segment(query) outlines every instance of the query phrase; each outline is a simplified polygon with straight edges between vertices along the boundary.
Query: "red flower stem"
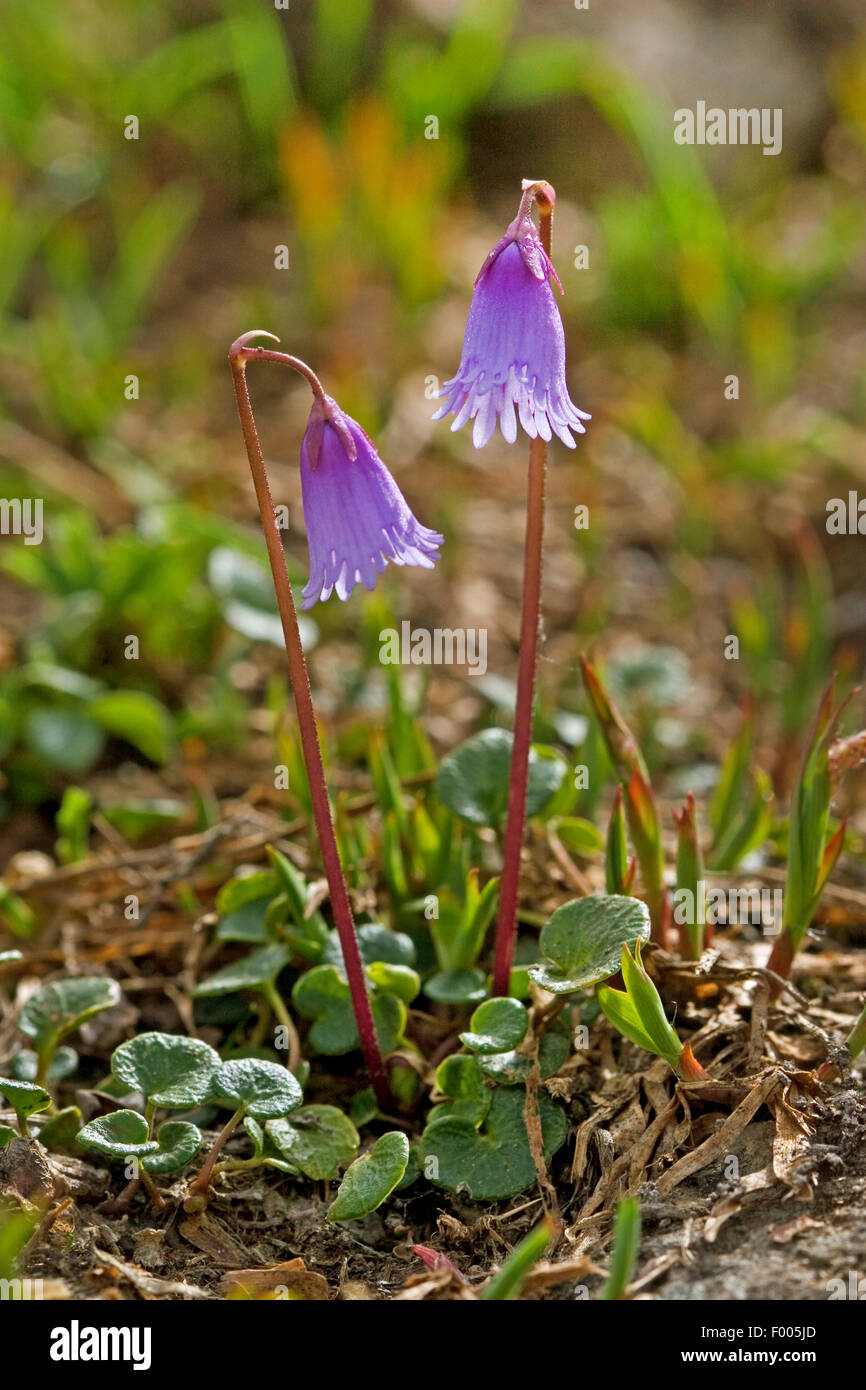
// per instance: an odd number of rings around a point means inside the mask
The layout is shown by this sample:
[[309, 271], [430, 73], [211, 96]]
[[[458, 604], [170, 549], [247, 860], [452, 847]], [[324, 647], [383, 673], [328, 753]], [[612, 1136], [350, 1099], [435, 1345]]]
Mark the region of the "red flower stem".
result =
[[282, 544], [250, 400], [245, 373], [246, 360], [276, 360], [290, 365], [307, 377], [316, 394], [323, 394], [320, 384], [306, 365], [287, 355], [245, 347], [246, 334], [234, 343], [229, 354], [239, 414], [264, 532], [282, 626], [316, 828], [335, 921], [340, 940], [361, 1047], [380, 1107], [390, 1106], [391, 1097], [372, 1012], [350, 904], [337, 847], [309, 681]]
[[[515, 945], [521, 856], [524, 833], [539, 632], [541, 622], [542, 566], [547, 444], [540, 436], [530, 440], [523, 597], [516, 704], [501, 885], [495, 947], [493, 995], [507, 995]], [[550, 255], [551, 241], [552, 205], [539, 198], [540, 234], [544, 250]]]

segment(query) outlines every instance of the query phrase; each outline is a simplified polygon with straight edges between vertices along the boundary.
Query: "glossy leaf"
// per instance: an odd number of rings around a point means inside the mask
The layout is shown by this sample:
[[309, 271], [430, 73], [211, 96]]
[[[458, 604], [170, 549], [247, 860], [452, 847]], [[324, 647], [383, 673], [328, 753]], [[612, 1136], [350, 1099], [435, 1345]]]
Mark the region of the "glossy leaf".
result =
[[172, 1173], [182, 1168], [196, 1157], [203, 1143], [203, 1137], [197, 1125], [187, 1121], [175, 1120], [162, 1123], [157, 1135], [158, 1149], [154, 1152], [150, 1152], [142, 1158], [142, 1166], [151, 1176]]
[[518, 1000], [506, 997], [488, 1000], [475, 1010], [470, 1021], [470, 1030], [460, 1034], [462, 1043], [475, 1053], [490, 1055], [512, 1050], [519, 1046], [526, 1034], [528, 1025], [528, 1016], [525, 1008]]
[[357, 1220], [372, 1212], [382, 1204], [404, 1176], [409, 1158], [409, 1142], [405, 1134], [399, 1131], [391, 1131], [379, 1137], [372, 1150], [354, 1161], [345, 1174], [334, 1202], [328, 1210], [328, 1222]]
[[[309, 1036], [313, 1048], [324, 1055], [342, 1055], [358, 1048], [360, 1043], [347, 982], [334, 965], [321, 965], [306, 972], [299, 978], [292, 992], [293, 1004], [301, 1016], [314, 1021]], [[402, 1039], [407, 1017], [405, 1004], [393, 994], [374, 994], [370, 1002], [381, 1050], [385, 1053], [393, 1051]]]
[[617, 895], [594, 895], [570, 902], [557, 909], [541, 932], [540, 947], [553, 963], [534, 966], [529, 971], [534, 982], [552, 993], [566, 993], [590, 986], [615, 974], [620, 969], [620, 958], [624, 945], [633, 949], [637, 942], [647, 940], [650, 932], [650, 918], [646, 905], [636, 898]]
[[[494, 1201], [514, 1196], [535, 1184], [537, 1176], [523, 1118], [525, 1095], [522, 1086], [496, 1089], [482, 1127], [478, 1131], [457, 1116], [446, 1116], [435, 1123], [428, 1123], [421, 1140], [423, 1170], [434, 1184], [454, 1192], [464, 1192], [474, 1200]], [[545, 1157], [548, 1161], [566, 1140], [568, 1129], [566, 1118], [561, 1109], [543, 1092], [538, 1097]]]
[[424, 982], [424, 991], [429, 997], [437, 1002], [449, 1004], [463, 1004], [474, 1003], [484, 999], [486, 993], [485, 978], [483, 972], [477, 969], [463, 969], [438, 972]]
[[229, 1100], [257, 1120], [266, 1120], [286, 1115], [300, 1106], [302, 1099], [301, 1088], [293, 1074], [285, 1067], [278, 1064], [253, 1058], [241, 1058], [222, 1063], [212, 1076], [211, 1089], [213, 1096]]
[[209, 997], [237, 992], [245, 989], [257, 991], [268, 985], [273, 984], [290, 959], [290, 950], [287, 945], [272, 944], [260, 947], [242, 958], [223, 967], [213, 975], [198, 984], [194, 991], [195, 997]]
[[28, 1117], [49, 1108], [51, 1104], [51, 1097], [43, 1087], [32, 1082], [20, 1081], [9, 1078], [0, 1078], [0, 1090], [17, 1116], [19, 1123], [23, 1128]]
[[18, 1018], [18, 1028], [35, 1043], [39, 1052], [56, 1047], [57, 1043], [98, 1013], [114, 1006], [120, 1001], [121, 991], [116, 981], [106, 977], [72, 977], [53, 982], [41, 988], [29, 998], [22, 1008]]
[[147, 1122], [139, 1112], [123, 1109], [97, 1118], [85, 1125], [78, 1133], [79, 1143], [108, 1157], [119, 1160], [132, 1157], [139, 1157], [157, 1151], [158, 1143], [150, 1139]]
[[139, 1091], [157, 1106], [169, 1109], [186, 1109], [202, 1104], [209, 1096], [211, 1080], [220, 1062], [219, 1054], [205, 1042], [185, 1036], [151, 1032], [142, 1034], [119, 1046], [114, 1052], [111, 1065], [114, 1076], [130, 1090]]
[[[455, 814], [475, 825], [497, 827], [503, 824], [506, 816], [513, 735], [504, 729], [489, 728], [475, 735], [443, 760], [436, 776], [436, 791], [443, 803]], [[552, 798], [562, 783], [567, 771], [565, 761], [559, 755], [533, 747], [530, 752], [526, 815], [537, 815]]]
[[328, 1180], [336, 1177], [341, 1167], [355, 1157], [360, 1141], [358, 1132], [349, 1118], [337, 1107], [326, 1105], [309, 1105], [295, 1111], [291, 1117], [269, 1120], [265, 1127], [268, 1136], [286, 1160], [312, 1180]]

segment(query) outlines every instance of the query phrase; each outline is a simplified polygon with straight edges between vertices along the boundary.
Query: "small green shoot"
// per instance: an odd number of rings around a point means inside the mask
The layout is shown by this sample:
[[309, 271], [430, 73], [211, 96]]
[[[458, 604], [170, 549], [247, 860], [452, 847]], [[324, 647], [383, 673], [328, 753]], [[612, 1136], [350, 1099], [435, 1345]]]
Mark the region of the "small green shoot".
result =
[[680, 950], [685, 959], [696, 961], [701, 958], [707, 938], [706, 911], [703, 920], [699, 920], [698, 904], [705, 901], [701, 886], [704, 880], [703, 862], [697, 827], [697, 816], [694, 798], [690, 792], [681, 810], [673, 813], [677, 834], [676, 877], [676, 891], [674, 895], [674, 919], [679, 927]]
[[707, 1079], [706, 1073], [695, 1060], [688, 1045], [683, 1045], [667, 1019], [658, 990], [643, 966], [639, 942], [632, 957], [626, 946], [622, 948], [621, 969], [625, 987], [624, 992], [601, 984], [597, 989], [598, 1002], [606, 1017], [625, 1037], [653, 1054], [664, 1058], [679, 1077], [690, 1080]]
[[[794, 958], [808, 930], [824, 888], [842, 849], [846, 826], [845, 821], [832, 833], [830, 829], [831, 780], [828, 755], [829, 745], [843, 707], [833, 710], [833, 679], [824, 690], [807, 743], [791, 801], [789, 832], [788, 862], [784, 893], [782, 931], [774, 945], [768, 964], [769, 970], [782, 979], [788, 979]], [[774, 985], [775, 992], [780, 991], [781, 985]]]
[[531, 1268], [544, 1254], [554, 1236], [553, 1222], [547, 1217], [523, 1238], [511, 1253], [503, 1266], [489, 1280], [480, 1293], [480, 1298], [485, 1301], [502, 1301], [516, 1299]]
[[69, 1035], [98, 1013], [115, 1006], [121, 999], [120, 986], [108, 977], [73, 977], [50, 983], [36, 991], [23, 1006], [18, 1017], [18, 1028], [35, 1044], [36, 1058], [35, 1080], [40, 1084], [47, 1079], [52, 1060], [61, 1042]]
[[641, 1238], [641, 1217], [640, 1204], [636, 1196], [621, 1198], [617, 1207], [612, 1255], [608, 1277], [598, 1296], [600, 1300], [613, 1301], [623, 1299], [634, 1272]]
[[28, 1118], [32, 1115], [48, 1109], [51, 1105], [51, 1097], [42, 1086], [31, 1082], [0, 1078], [0, 1090], [6, 1098], [16, 1117], [20, 1134], [24, 1137], [29, 1137]]

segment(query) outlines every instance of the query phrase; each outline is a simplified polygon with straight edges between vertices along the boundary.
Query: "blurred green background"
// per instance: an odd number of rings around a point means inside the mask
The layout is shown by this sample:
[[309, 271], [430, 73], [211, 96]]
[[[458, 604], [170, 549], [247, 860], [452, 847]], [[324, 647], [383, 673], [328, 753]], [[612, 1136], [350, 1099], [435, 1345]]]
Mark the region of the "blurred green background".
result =
[[[508, 721], [519, 619], [526, 448], [496, 440], [477, 455], [468, 438], [431, 423], [430, 385], [455, 369], [475, 272], [516, 209], [522, 177], [548, 178], [558, 190], [553, 253], [562, 281], [572, 397], [595, 418], [575, 455], [552, 446], [540, 728], [571, 751], [583, 738], [576, 653], [594, 644], [670, 785], [684, 768], [695, 790], [736, 726], [738, 700], [753, 691], [779, 779], [832, 664], [850, 686], [862, 669], [866, 616], [861, 537], [826, 535], [826, 500], [866, 485], [866, 203], [866, 44], [853, 2], [715, 5], [705, 0], [590, 5], [506, 0], [295, 0], [284, 10], [265, 0], [72, 0], [60, 7], [9, 2], [0, 20], [0, 497], [45, 499], [45, 543], [0, 536], [0, 815], [3, 854], [51, 839], [44, 823], [67, 783], [109, 776], [154, 809], [150, 828], [195, 814], [273, 769], [273, 731], [286, 702], [279, 634], [225, 357], [242, 331], [265, 327], [316, 368], [330, 392], [370, 431], [420, 519], [447, 535], [436, 573], [387, 571], [375, 594], [315, 608], [305, 631], [322, 712], [344, 760], [363, 752], [370, 727], [393, 718], [395, 692], [377, 658], [379, 629], [397, 620], [488, 628], [487, 677], [446, 670], [412, 672], [398, 698], [423, 711], [427, 732], [440, 752], [482, 722]], [[309, 402], [305, 386], [277, 367], [251, 368], [251, 387], [277, 499], [291, 511], [287, 550], [293, 581], [307, 578], [296, 456]], [[783, 108], [783, 152], [676, 145], [672, 112], [696, 104]], [[590, 529], [574, 530], [574, 506], [590, 507]], [[728, 633], [740, 636], [739, 660], [723, 655]]]

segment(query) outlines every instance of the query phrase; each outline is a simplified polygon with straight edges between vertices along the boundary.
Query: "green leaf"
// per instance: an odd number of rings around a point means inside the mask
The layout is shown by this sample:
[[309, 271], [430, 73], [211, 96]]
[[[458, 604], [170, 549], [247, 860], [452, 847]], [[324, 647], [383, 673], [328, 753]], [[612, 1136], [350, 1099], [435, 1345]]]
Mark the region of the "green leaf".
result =
[[29, 998], [22, 1008], [18, 1018], [18, 1029], [35, 1042], [38, 1053], [53, 1050], [61, 1040], [98, 1013], [117, 1005], [121, 998], [121, 990], [116, 981], [106, 977], [73, 977], [53, 982], [41, 988]]
[[105, 744], [105, 734], [95, 721], [79, 713], [47, 707], [39, 707], [29, 712], [24, 721], [24, 734], [30, 749], [50, 766], [74, 775], [88, 771], [100, 756]]
[[[55, 1083], [74, 1074], [78, 1065], [78, 1054], [74, 1049], [67, 1047], [59, 1047], [46, 1068], [44, 1080], [48, 1083]], [[37, 1053], [26, 1048], [15, 1054], [11, 1061], [11, 1069], [15, 1078], [19, 1080], [35, 1081], [38, 1073], [39, 1059]]]
[[248, 904], [256, 903], [263, 912], [270, 901], [277, 893], [279, 887], [276, 874], [267, 870], [238, 875], [224, 883], [217, 894], [216, 907], [222, 918], [235, 913]]
[[266, 924], [266, 919], [269, 907], [273, 900], [272, 896], [263, 896], [240, 904], [235, 910], [228, 912], [220, 918], [215, 934], [217, 941], [242, 942], [251, 945], [268, 945], [270, 938]]
[[389, 964], [382, 961], [375, 961], [365, 969], [367, 976], [381, 993], [395, 995], [405, 1003], [409, 1003], [420, 993], [421, 983], [420, 978], [416, 972], [408, 966]]
[[201, 1148], [203, 1137], [197, 1125], [188, 1121], [176, 1120], [166, 1122], [161, 1126], [157, 1135], [158, 1149], [142, 1158], [142, 1167], [149, 1173], [158, 1175], [171, 1173], [183, 1167], [194, 1159]]
[[281, 1118], [269, 1120], [265, 1127], [268, 1136], [287, 1161], [312, 1180], [328, 1180], [336, 1177], [340, 1168], [355, 1157], [360, 1141], [358, 1132], [349, 1118], [337, 1107], [326, 1105], [312, 1105], [303, 1107], [292, 1114], [291, 1119]]
[[39, 1138], [41, 1143], [51, 1149], [73, 1149], [76, 1143], [78, 1134], [82, 1126], [82, 1112], [78, 1106], [73, 1105], [60, 1109], [39, 1128]]
[[165, 831], [178, 824], [183, 817], [185, 807], [182, 802], [165, 798], [152, 798], [100, 807], [101, 816], [131, 844], [136, 844], [147, 835], [157, 831]]
[[194, 997], [207, 997], [236, 992], [244, 989], [259, 990], [264, 986], [272, 984], [290, 959], [290, 949], [284, 945], [275, 944], [263, 946], [237, 961], [230, 963], [196, 986]]
[[28, 1116], [50, 1108], [52, 1098], [42, 1086], [29, 1082], [0, 1078], [0, 1090], [5, 1096], [10, 1106], [17, 1116], [20, 1125], [23, 1129]]
[[[510, 1051], [491, 1055], [477, 1055], [477, 1062], [480, 1072], [500, 1084], [511, 1085], [526, 1081], [532, 1065], [529, 1057], [516, 1051]], [[541, 1037], [538, 1051], [539, 1071], [542, 1081], [557, 1073], [567, 1059], [571, 1050], [571, 1040], [565, 1028], [561, 1030], [550, 1030]]]
[[[211, 552], [208, 572], [209, 582], [220, 601], [223, 617], [228, 625], [251, 641], [263, 642], [282, 648], [284, 640], [271, 577], [266, 567], [245, 554], [227, 547], [219, 546]], [[308, 650], [315, 643], [317, 628], [310, 618], [302, 617], [299, 622], [303, 646]]]
[[119, 1046], [112, 1055], [111, 1068], [114, 1076], [131, 1090], [140, 1091], [154, 1105], [169, 1109], [187, 1109], [202, 1104], [209, 1096], [212, 1077], [220, 1065], [219, 1054], [205, 1042], [185, 1036], [151, 1032], [142, 1034]]
[[617, 895], [595, 895], [570, 902], [557, 909], [541, 931], [540, 947], [553, 963], [534, 966], [529, 971], [534, 982], [552, 993], [568, 993], [608, 978], [619, 970], [623, 946], [633, 948], [637, 942], [647, 940], [650, 933], [650, 920], [647, 906], [636, 898]]
[[[342, 1055], [357, 1049], [360, 1045], [348, 983], [333, 964], [313, 967], [298, 979], [292, 993], [292, 1002], [302, 1017], [314, 1020], [309, 1036], [313, 1048], [324, 1055]], [[405, 1004], [393, 994], [374, 995], [371, 999], [371, 1007], [381, 1049], [385, 1053], [395, 1050], [403, 1036], [407, 1017]]]
[[[395, 931], [381, 924], [368, 923], [357, 926], [357, 938], [362, 961], [367, 966], [379, 962], [400, 966], [413, 966], [416, 956], [416, 950], [411, 938], [407, 934]], [[323, 956], [323, 963], [334, 964], [340, 971], [344, 969], [343, 955], [338, 933], [334, 931], [330, 935]]]
[[578, 855], [587, 856], [600, 852], [604, 847], [604, 838], [600, 831], [591, 821], [577, 817], [564, 817], [557, 822], [555, 828], [556, 834], [567, 850]]
[[436, 1071], [436, 1086], [441, 1093], [448, 1098], [446, 1102], [435, 1106], [428, 1120], [428, 1126], [440, 1122], [447, 1117], [475, 1129], [483, 1122], [490, 1108], [493, 1092], [491, 1088], [484, 1084], [480, 1070], [474, 1058], [463, 1054], [454, 1054], [444, 1059]]
[[350, 1105], [349, 1114], [354, 1125], [359, 1128], [368, 1124], [377, 1117], [379, 1113], [378, 1104], [374, 1090], [370, 1087], [366, 1087], [354, 1095]]
[[641, 1234], [641, 1217], [640, 1204], [636, 1196], [621, 1198], [618, 1204], [614, 1235], [614, 1244], [608, 1279], [598, 1295], [600, 1299], [608, 1301], [621, 1299], [632, 1277], [638, 1253]]
[[437, 1002], [449, 1004], [463, 1004], [474, 1003], [484, 999], [486, 993], [485, 976], [481, 970], [473, 968], [438, 972], [424, 982], [424, 991], [427, 996]]
[[7, 1145], [10, 1141], [19, 1137], [16, 1130], [4, 1124], [0, 1124], [0, 1150]]
[[[475, 1201], [492, 1201], [514, 1196], [535, 1184], [537, 1175], [523, 1120], [525, 1093], [523, 1087], [507, 1087], [495, 1091], [485, 1120], [480, 1130], [476, 1130], [457, 1117], [447, 1116], [435, 1123], [428, 1123], [421, 1140], [423, 1171], [434, 1184], [454, 1192], [464, 1192]], [[544, 1092], [538, 1095], [545, 1158], [549, 1160], [565, 1141], [568, 1131], [566, 1117]]]
[[212, 1095], [228, 1099], [255, 1119], [265, 1120], [284, 1116], [297, 1108], [302, 1103], [302, 1090], [295, 1077], [287, 1068], [275, 1063], [249, 1058], [241, 1058], [222, 1063], [212, 1077]]
[[555, 1234], [552, 1222], [548, 1217], [536, 1227], [515, 1247], [502, 1267], [486, 1284], [480, 1296], [482, 1300], [489, 1301], [513, 1300], [517, 1297], [528, 1273], [534, 1264], [541, 1258]]
[[353, 1162], [342, 1180], [334, 1202], [329, 1209], [327, 1218], [329, 1222], [357, 1220], [372, 1212], [383, 1203], [404, 1176], [409, 1158], [409, 1143], [406, 1135], [398, 1131], [391, 1131], [381, 1136], [370, 1151]]
[[683, 1048], [678, 1036], [668, 1021], [657, 989], [642, 965], [638, 942], [633, 959], [626, 946], [622, 948], [621, 967], [626, 991], [621, 991], [602, 985], [597, 988], [597, 999], [605, 1015], [623, 1035], [653, 1054], [663, 1057], [674, 1070], [678, 1071]]
[[[455, 814], [473, 824], [497, 828], [503, 824], [506, 816], [513, 735], [505, 729], [489, 728], [475, 735], [443, 760], [436, 775], [436, 790], [443, 803]], [[533, 747], [530, 752], [526, 815], [532, 816], [540, 812], [560, 787], [567, 770], [565, 760], [548, 750]]]
[[167, 709], [158, 701], [144, 692], [125, 690], [115, 690], [102, 695], [90, 703], [89, 712], [93, 719], [105, 729], [136, 748], [154, 763], [166, 763], [172, 750], [174, 731], [173, 721]]
[[123, 1109], [95, 1119], [84, 1126], [78, 1133], [79, 1143], [111, 1158], [118, 1159], [141, 1156], [158, 1150], [157, 1142], [149, 1138], [148, 1124], [142, 1115], [133, 1110]]
[[528, 1025], [528, 1018], [525, 1007], [516, 999], [506, 997], [488, 1000], [475, 1010], [470, 1021], [471, 1031], [461, 1033], [460, 1037], [463, 1044], [474, 1052], [489, 1055], [514, 1050], [524, 1039]]

